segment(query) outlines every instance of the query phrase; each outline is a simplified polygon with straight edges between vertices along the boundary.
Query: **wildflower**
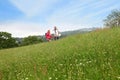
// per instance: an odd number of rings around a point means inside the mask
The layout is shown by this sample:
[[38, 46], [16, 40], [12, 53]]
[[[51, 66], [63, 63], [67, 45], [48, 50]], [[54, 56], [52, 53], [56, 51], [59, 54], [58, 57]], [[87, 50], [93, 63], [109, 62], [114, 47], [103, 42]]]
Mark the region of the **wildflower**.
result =
[[51, 78], [53, 77], [49, 77], [49, 80], [53, 79]]
[[120, 79], [120, 75], [119, 77], [116, 78]]
[[25, 78], [25, 80], [29, 79], [27, 78]]
[[78, 64], [81, 65], [82, 65], [82, 63]]
[[57, 69], [54, 70], [57, 71]]
[[72, 66], [72, 64], [69, 65]]
[[57, 77], [56, 80], [58, 79]]
[[61, 66], [63, 66], [63, 64], [58, 64]]
[[85, 63], [91, 63], [93, 61], [88, 61]]

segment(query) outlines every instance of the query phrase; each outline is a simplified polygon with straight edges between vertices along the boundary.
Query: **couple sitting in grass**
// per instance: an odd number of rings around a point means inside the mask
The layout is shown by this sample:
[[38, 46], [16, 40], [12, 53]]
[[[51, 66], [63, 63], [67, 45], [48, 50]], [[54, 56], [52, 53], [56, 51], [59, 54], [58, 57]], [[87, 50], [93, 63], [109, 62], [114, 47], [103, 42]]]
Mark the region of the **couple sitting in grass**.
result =
[[61, 35], [56, 26], [54, 28], [54, 35], [51, 35], [50, 30], [46, 31], [48, 32], [46, 33], [45, 34], [46, 39], [48, 42], [51, 41], [51, 39], [58, 40]]

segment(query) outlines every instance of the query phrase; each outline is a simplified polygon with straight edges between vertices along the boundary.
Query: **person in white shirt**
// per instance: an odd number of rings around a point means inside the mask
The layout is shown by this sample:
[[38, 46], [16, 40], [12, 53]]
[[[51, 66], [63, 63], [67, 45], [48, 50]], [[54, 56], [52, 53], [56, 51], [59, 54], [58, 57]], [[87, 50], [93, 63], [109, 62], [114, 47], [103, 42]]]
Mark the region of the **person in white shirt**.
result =
[[57, 40], [59, 39], [60, 33], [55, 25], [54, 30], [54, 39]]

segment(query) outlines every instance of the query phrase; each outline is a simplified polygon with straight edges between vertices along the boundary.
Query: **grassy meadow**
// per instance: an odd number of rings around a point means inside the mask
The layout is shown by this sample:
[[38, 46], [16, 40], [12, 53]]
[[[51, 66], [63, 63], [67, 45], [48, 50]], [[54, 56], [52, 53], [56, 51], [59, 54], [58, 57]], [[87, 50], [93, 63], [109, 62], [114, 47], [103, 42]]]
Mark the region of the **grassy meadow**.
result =
[[0, 80], [120, 80], [120, 28], [115, 28], [113, 29], [109, 29], [97, 30], [89, 33], [73, 35], [60, 40], [56, 41], [47, 42], [33, 45], [16, 48], [15, 48], [0, 50]]

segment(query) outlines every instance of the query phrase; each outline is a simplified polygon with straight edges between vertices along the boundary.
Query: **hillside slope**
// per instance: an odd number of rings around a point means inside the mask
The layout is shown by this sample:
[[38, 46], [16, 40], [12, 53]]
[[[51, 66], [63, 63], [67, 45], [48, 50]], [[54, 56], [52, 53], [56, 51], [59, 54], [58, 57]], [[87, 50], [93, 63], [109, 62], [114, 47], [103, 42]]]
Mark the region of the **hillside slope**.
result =
[[0, 80], [116, 80], [120, 79], [120, 34], [120, 28], [115, 28], [117, 29], [109, 29], [99, 30], [92, 32], [84, 34], [71, 36], [65, 38], [57, 41], [48, 42], [40, 44], [27, 46], [23, 47], [0, 50]]

